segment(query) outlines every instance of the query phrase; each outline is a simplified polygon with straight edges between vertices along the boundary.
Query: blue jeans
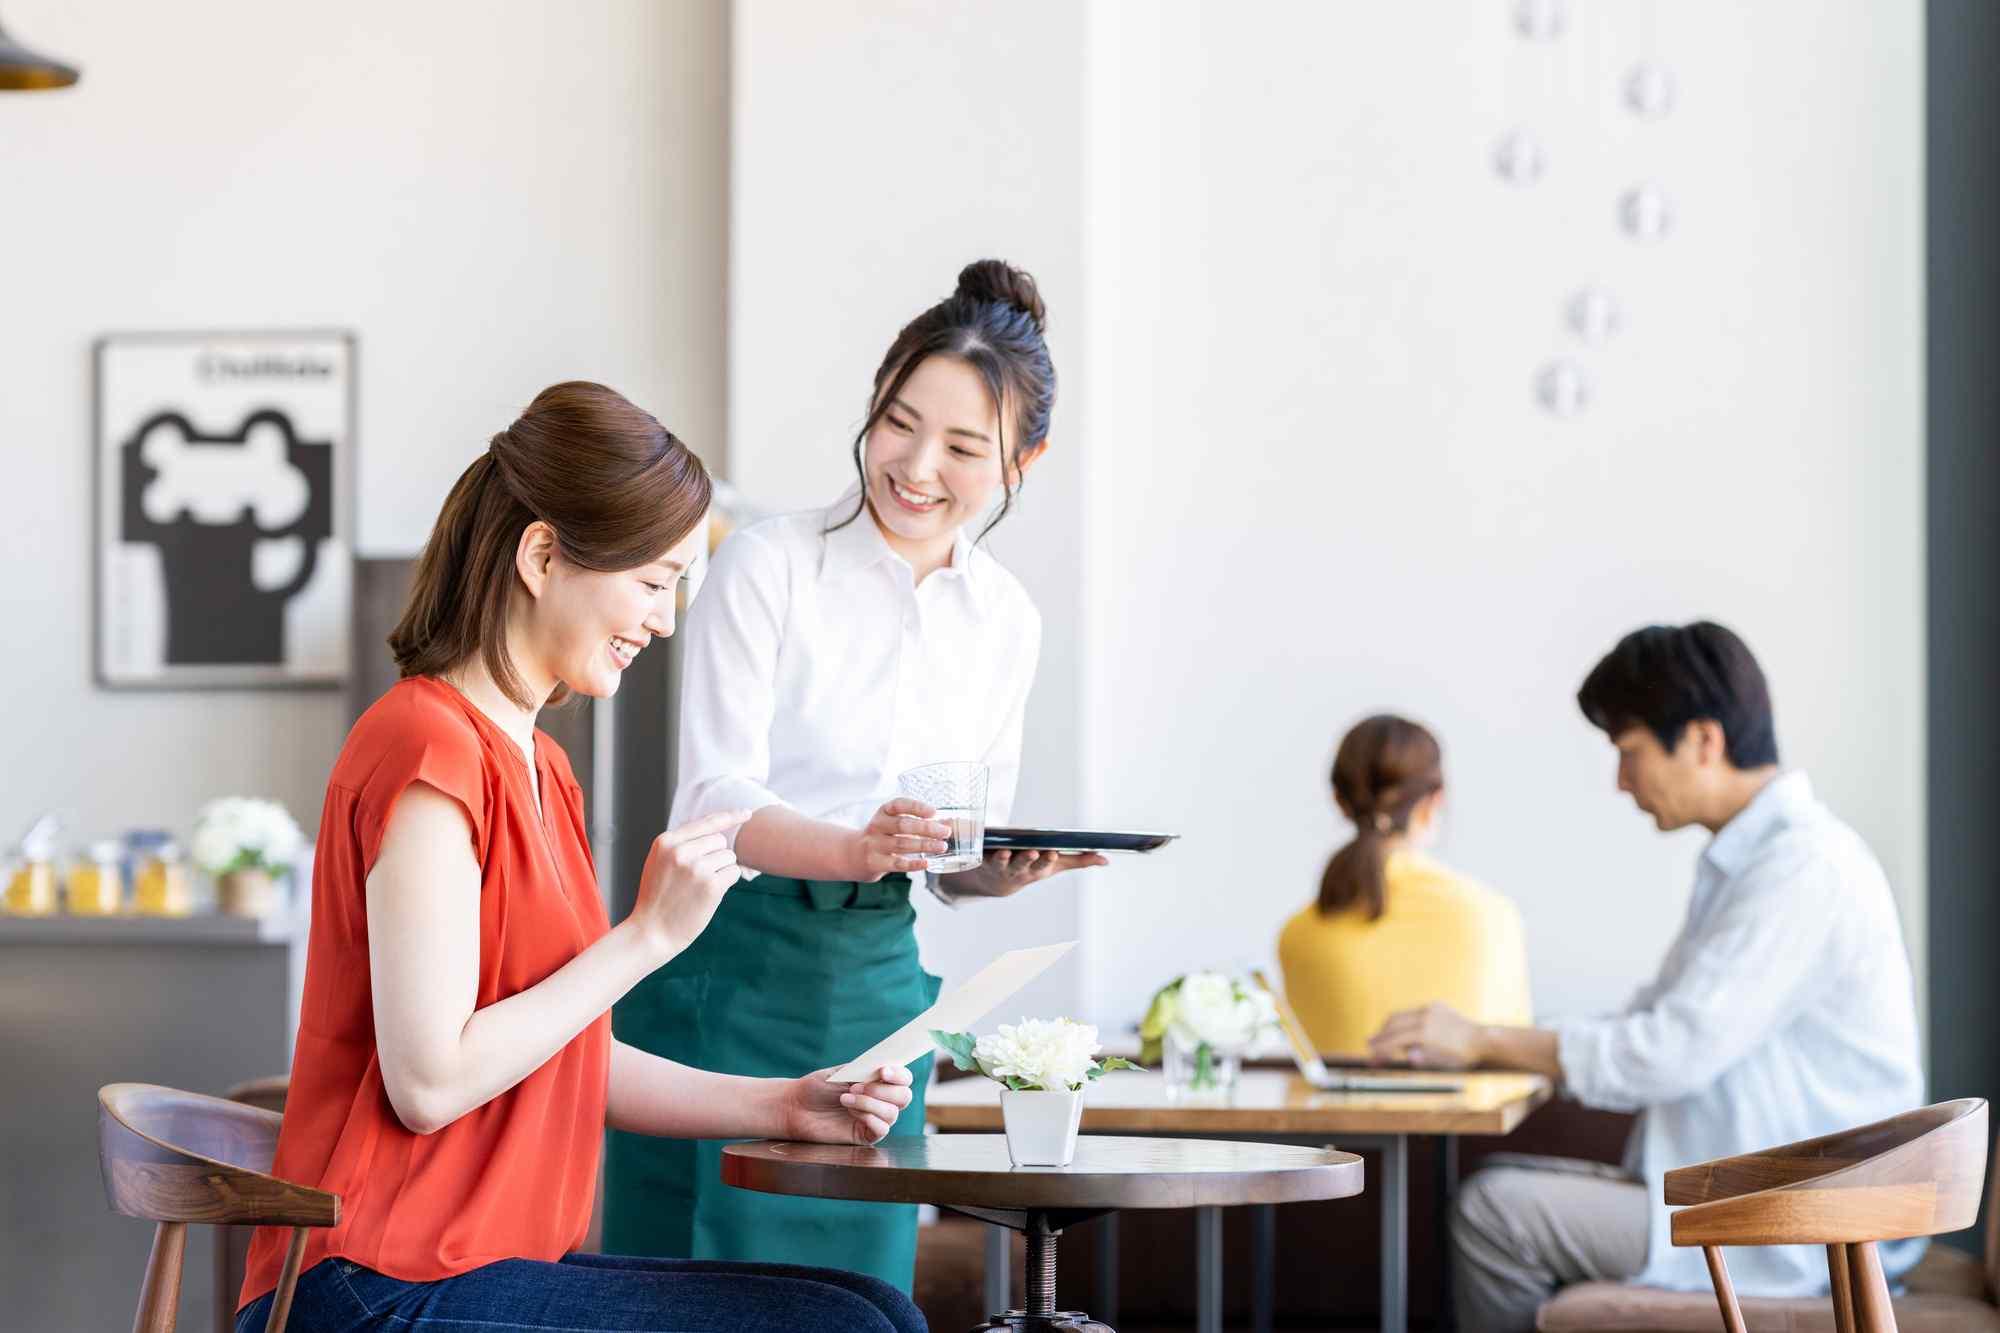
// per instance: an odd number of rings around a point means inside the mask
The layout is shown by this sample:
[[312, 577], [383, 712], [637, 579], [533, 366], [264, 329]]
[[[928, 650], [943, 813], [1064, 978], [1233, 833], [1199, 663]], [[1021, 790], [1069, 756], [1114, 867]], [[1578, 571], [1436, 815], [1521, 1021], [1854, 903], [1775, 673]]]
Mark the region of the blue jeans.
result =
[[[926, 1320], [905, 1294], [879, 1279], [838, 1270], [767, 1264], [573, 1254], [556, 1263], [520, 1259], [500, 1261], [434, 1282], [405, 1282], [337, 1257], [317, 1264], [300, 1276], [287, 1329], [305, 1333], [499, 1333], [500, 1329], [579, 1333], [646, 1330], [652, 1333], [793, 1333], [820, 1329], [880, 1333], [927, 1333]], [[239, 1312], [235, 1333], [263, 1333], [273, 1299], [268, 1293]]]

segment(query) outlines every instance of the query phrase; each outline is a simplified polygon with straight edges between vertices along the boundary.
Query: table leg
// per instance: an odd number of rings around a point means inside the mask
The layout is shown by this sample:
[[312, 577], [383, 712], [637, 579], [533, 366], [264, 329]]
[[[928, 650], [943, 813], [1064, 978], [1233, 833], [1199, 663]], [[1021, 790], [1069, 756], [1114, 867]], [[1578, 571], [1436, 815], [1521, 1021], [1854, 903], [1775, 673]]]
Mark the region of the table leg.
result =
[[1103, 1323], [1116, 1324], [1119, 1312], [1119, 1214], [1110, 1212], [1097, 1223], [1096, 1243], [1097, 1247], [1095, 1314]]
[[1274, 1309], [1276, 1218], [1275, 1204], [1255, 1205], [1250, 1209], [1253, 1227], [1252, 1319], [1254, 1333], [1272, 1333]]
[[1407, 1186], [1408, 1137], [1404, 1135], [1390, 1135], [1383, 1140], [1381, 1177], [1377, 1184], [1380, 1199], [1382, 1258], [1380, 1278], [1382, 1333], [1406, 1333], [1408, 1281]]
[[[1090, 1221], [1093, 1214], [1074, 1211], [1029, 1209], [1021, 1211], [1018, 1223], [1008, 1218], [999, 1225], [1023, 1231], [1025, 1237], [1024, 1296], [1022, 1307], [994, 1311], [987, 1320], [976, 1326], [972, 1333], [1050, 1333], [1061, 1329], [1071, 1333], [1115, 1333], [1111, 1326], [1082, 1311], [1058, 1309], [1058, 1244], [1063, 1228], [1058, 1223]], [[1012, 1210], [978, 1210], [986, 1221]]]
[[1215, 1206], [1204, 1206], [1196, 1208], [1197, 1251], [1197, 1333], [1222, 1333], [1222, 1281], [1223, 1277], [1222, 1228], [1222, 1208]]
[[1439, 1297], [1437, 1327], [1440, 1333], [1456, 1333], [1450, 1228], [1453, 1201], [1459, 1177], [1459, 1143], [1456, 1135], [1440, 1135], [1437, 1140], [1437, 1166], [1435, 1188], [1434, 1246], [1439, 1274]]
[[1011, 1229], [988, 1222], [986, 1229], [984, 1252], [984, 1304], [989, 1311], [1002, 1311], [1010, 1308], [1011, 1266]]

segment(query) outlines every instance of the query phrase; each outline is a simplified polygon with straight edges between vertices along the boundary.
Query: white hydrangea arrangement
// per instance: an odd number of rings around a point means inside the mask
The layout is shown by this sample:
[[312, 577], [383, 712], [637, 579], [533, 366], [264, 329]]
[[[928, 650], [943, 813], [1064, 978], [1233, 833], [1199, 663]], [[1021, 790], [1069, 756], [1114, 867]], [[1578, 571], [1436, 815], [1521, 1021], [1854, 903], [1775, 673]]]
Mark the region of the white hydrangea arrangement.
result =
[[1109, 1070], [1140, 1068], [1122, 1057], [1097, 1055], [1101, 1047], [1096, 1027], [1064, 1018], [1041, 1020], [1023, 1018], [1017, 1025], [1001, 1025], [996, 1033], [975, 1038], [969, 1033], [930, 1032], [934, 1041], [951, 1056], [957, 1069], [981, 1073], [1012, 1091], [1077, 1091]]
[[209, 802], [199, 813], [189, 849], [193, 860], [204, 871], [218, 877], [241, 870], [262, 870], [276, 878], [290, 872], [305, 842], [299, 826], [282, 806], [274, 801], [230, 796]]
[[1280, 1033], [1275, 1004], [1268, 991], [1243, 978], [1213, 971], [1200, 971], [1174, 978], [1155, 993], [1141, 1027], [1141, 1059], [1150, 1062], [1160, 1060], [1165, 1041], [1169, 1036], [1194, 1053], [1197, 1085], [1214, 1057], [1240, 1054], [1259, 1042]]

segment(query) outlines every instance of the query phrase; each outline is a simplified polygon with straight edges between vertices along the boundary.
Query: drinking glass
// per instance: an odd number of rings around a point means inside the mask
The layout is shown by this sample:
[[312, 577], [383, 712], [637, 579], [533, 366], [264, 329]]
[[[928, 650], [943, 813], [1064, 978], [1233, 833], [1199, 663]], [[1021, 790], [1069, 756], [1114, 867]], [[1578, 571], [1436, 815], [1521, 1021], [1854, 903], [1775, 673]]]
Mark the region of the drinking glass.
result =
[[982, 862], [988, 780], [988, 768], [977, 762], [946, 762], [921, 766], [902, 773], [898, 779], [899, 794], [922, 801], [936, 809], [935, 819], [951, 826], [946, 852], [926, 855], [926, 869], [933, 873], [952, 873], [975, 868]]

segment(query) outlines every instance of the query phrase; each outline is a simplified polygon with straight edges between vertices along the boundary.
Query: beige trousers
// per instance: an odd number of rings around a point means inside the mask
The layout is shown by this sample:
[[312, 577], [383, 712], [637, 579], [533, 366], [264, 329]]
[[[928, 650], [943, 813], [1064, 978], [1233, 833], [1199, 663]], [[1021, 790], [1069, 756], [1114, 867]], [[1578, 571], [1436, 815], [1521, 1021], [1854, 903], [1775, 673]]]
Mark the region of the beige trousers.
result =
[[1635, 1276], [1646, 1264], [1650, 1207], [1644, 1187], [1612, 1168], [1589, 1162], [1505, 1154], [1464, 1180], [1455, 1196], [1451, 1221], [1452, 1269], [1457, 1324], [1462, 1333], [1530, 1333], [1539, 1306], [1563, 1285], [1592, 1280], [1618, 1281]]

